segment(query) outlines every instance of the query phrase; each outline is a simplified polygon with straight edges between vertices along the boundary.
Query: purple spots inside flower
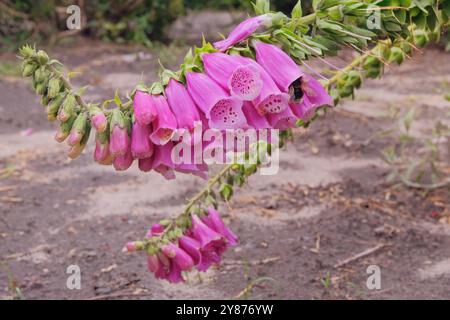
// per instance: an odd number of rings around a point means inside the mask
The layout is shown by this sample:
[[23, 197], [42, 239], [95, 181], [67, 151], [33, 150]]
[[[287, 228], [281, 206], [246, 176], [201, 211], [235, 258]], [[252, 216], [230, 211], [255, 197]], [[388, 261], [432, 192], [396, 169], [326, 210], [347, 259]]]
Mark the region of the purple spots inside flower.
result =
[[269, 113], [279, 113], [286, 109], [288, 107], [289, 97], [287, 94], [281, 93], [283, 94], [272, 94], [270, 95], [261, 102], [259, 104], [257, 107], [258, 112], [262, 115]]
[[219, 129], [231, 129], [244, 127], [243, 126], [247, 123], [242, 111], [242, 105], [235, 100], [231, 99], [221, 99], [214, 105], [210, 112], [210, 126]]
[[259, 71], [249, 65], [250, 66], [242, 66], [237, 68], [233, 73], [229, 80], [228, 85], [232, 94], [244, 100], [252, 100], [256, 98], [259, 94], [261, 90], [262, 86], [262, 81], [260, 77]]

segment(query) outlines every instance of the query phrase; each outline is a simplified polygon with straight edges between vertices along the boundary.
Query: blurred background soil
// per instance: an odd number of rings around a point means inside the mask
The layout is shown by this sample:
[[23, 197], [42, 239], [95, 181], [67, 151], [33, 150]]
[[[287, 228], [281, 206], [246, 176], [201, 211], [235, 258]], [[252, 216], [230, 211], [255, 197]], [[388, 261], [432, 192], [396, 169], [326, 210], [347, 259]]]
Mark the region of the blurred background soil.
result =
[[[254, 175], [229, 204], [220, 207], [231, 227], [240, 236], [240, 245], [225, 254], [222, 265], [205, 273], [190, 273], [185, 284], [175, 285], [155, 280], [147, 270], [145, 256], [137, 254], [122, 254], [121, 249], [126, 242], [142, 237], [152, 223], [179, 212], [188, 198], [205, 183], [196, 177], [178, 175], [176, 182], [166, 181], [156, 174], [142, 174], [135, 167], [121, 174], [92, 161], [92, 143], [78, 160], [69, 161], [66, 156], [67, 146], [54, 142], [55, 125], [47, 122], [44, 110], [29, 83], [18, 76], [14, 52], [3, 52], [0, 57], [0, 299], [22, 298], [35, 299], [107, 299], [111, 298], [166, 299], [264, 298], [269, 299], [450, 299], [450, 205], [448, 188], [417, 189], [387, 179], [395, 168], [383, 161], [382, 152], [396, 142], [397, 136], [381, 134], [399, 123], [392, 113], [406, 114], [413, 107], [417, 114], [411, 126], [411, 135], [421, 138], [430, 135], [437, 120], [449, 125], [449, 103], [444, 96], [450, 89], [450, 55], [436, 46], [418, 53], [401, 67], [388, 67], [382, 80], [366, 81], [353, 100], [347, 100], [328, 112], [305, 131], [296, 131], [294, 139], [281, 153], [279, 174], [272, 176]], [[172, 21], [169, 32], [172, 43], [154, 44], [149, 48], [127, 42], [119, 44], [78, 36], [44, 47], [71, 70], [81, 72], [73, 81], [77, 86], [90, 85], [85, 94], [87, 101], [101, 101], [112, 97], [116, 88], [125, 93], [142, 79], [147, 83], [156, 79], [159, 57], [168, 68], [178, 65], [187, 49], [186, 44], [200, 38], [203, 31], [208, 30], [212, 37], [245, 16], [239, 11], [194, 12]], [[74, 264], [81, 267], [81, 290], [68, 290], [66, 268]], [[367, 269], [372, 264], [381, 268], [381, 290], [369, 290], [366, 285]], [[353, 52], [346, 52], [330, 61], [341, 67], [351, 60]], [[449, 174], [448, 147], [444, 151], [440, 169]], [[422, 150], [413, 143], [409, 154], [419, 157]], [[319, 60], [312, 63], [319, 71], [325, 67]]]

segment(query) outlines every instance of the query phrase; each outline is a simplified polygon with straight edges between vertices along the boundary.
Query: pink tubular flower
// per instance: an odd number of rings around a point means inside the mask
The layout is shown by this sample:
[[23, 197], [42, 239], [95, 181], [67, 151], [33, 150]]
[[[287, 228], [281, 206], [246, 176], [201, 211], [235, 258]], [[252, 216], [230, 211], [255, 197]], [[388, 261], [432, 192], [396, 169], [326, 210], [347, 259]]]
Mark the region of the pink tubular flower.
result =
[[91, 121], [92, 125], [96, 130], [99, 133], [103, 133], [106, 129], [108, 124], [107, 119], [103, 112], [97, 112], [91, 117]]
[[109, 142], [107, 141], [103, 143], [98, 139], [97, 138], [95, 145], [94, 156], [94, 160], [97, 162], [102, 162], [107, 159], [110, 154], [109, 149]]
[[156, 107], [154, 105], [150, 94], [137, 90], [134, 96], [133, 104], [134, 108], [134, 114], [136, 122], [142, 126], [150, 124], [156, 117], [157, 115]]
[[130, 139], [128, 135], [127, 128], [120, 128], [119, 126], [115, 126], [112, 131], [110, 141], [110, 152], [114, 157], [121, 156], [125, 155], [129, 147], [130, 141]]
[[239, 56], [240, 62], [253, 65], [255, 68], [259, 69], [261, 77], [263, 84], [260, 94], [253, 100], [253, 102], [258, 112], [262, 115], [269, 113], [277, 113], [281, 112], [288, 107], [289, 99], [289, 95], [281, 91], [277, 86], [269, 74], [256, 62], [249, 58]]
[[208, 226], [212, 229], [220, 234], [227, 239], [229, 245], [232, 246], [238, 245], [237, 244], [238, 237], [228, 228], [222, 220], [219, 213], [212, 207], [211, 206], [208, 210], [208, 215], [202, 218], [202, 221]]
[[272, 78], [278, 86], [283, 92], [289, 92], [291, 85], [298, 79], [304, 75], [297, 64], [281, 49], [275, 45], [263, 43], [264, 42], [255, 42], [254, 46], [256, 53], [256, 60], [266, 71]]
[[289, 128], [294, 128], [296, 125], [297, 117], [293, 112], [290, 107], [288, 107], [280, 113], [274, 114], [269, 114], [268, 113], [267, 118], [270, 124], [274, 129], [285, 130]]
[[267, 14], [249, 18], [240, 23], [229, 35], [226, 39], [219, 41], [214, 43], [214, 47], [220, 51], [224, 51], [236, 44], [244, 40], [254, 33], [260, 26], [265, 25], [269, 25], [271, 21], [271, 17]]
[[181, 248], [190, 255], [193, 260], [195, 265], [199, 265], [202, 261], [202, 257], [200, 249], [201, 249], [201, 245], [199, 241], [191, 237], [184, 235], [178, 239], [180, 248]]
[[299, 67], [285, 52], [275, 45], [256, 42], [254, 45], [256, 53], [256, 60], [270, 75], [281, 90], [285, 92], [289, 92], [291, 96], [290, 102], [298, 104], [302, 102], [304, 96], [308, 97], [309, 101], [314, 108], [324, 105], [332, 105], [333, 101], [321, 84], [315, 79], [309, 75], [302, 72]]
[[153, 143], [157, 145], [163, 145], [167, 143], [171, 140], [177, 129], [177, 121], [168, 104], [165, 97], [161, 95], [156, 96], [152, 94], [152, 101], [155, 107], [157, 112], [157, 116], [153, 123], [153, 131], [150, 138]]
[[172, 154], [173, 144], [170, 140], [170, 142], [164, 145], [159, 146], [155, 146], [155, 150], [153, 158], [152, 169], [161, 174], [168, 180], [176, 179], [175, 178], [174, 170], [175, 166], [172, 160], [171, 156]]
[[153, 164], [153, 157], [148, 157], [150, 158], [140, 159], [138, 161], [138, 166], [140, 171], [145, 172], [149, 172], [152, 170]]
[[266, 117], [259, 114], [256, 109], [254, 105], [250, 102], [244, 102], [243, 109], [243, 111], [249, 125], [253, 128], [257, 130], [263, 129], [267, 129], [272, 128], [268, 121]]
[[234, 97], [230, 97], [222, 88], [205, 74], [191, 72], [186, 75], [188, 90], [195, 103], [201, 108], [209, 122], [209, 127], [220, 129], [232, 129], [247, 127], [246, 119], [242, 111], [242, 101], [241, 101]]
[[198, 267], [199, 270], [203, 271], [207, 269], [212, 263], [219, 263], [222, 253], [226, 250], [227, 246], [227, 242], [225, 238], [221, 235], [206, 225], [197, 215], [192, 215], [192, 228], [190, 229], [193, 238], [199, 241], [201, 245], [202, 263]]
[[197, 126], [201, 125], [200, 115], [197, 107], [183, 84], [174, 79], [171, 79], [168, 84], [165, 90], [166, 97], [170, 107], [177, 121], [178, 129], [185, 129], [191, 132]]
[[131, 150], [133, 158], [138, 159], [142, 159], [151, 157], [153, 155], [154, 149], [153, 143], [150, 140], [150, 136], [151, 130], [149, 125], [141, 125], [136, 121], [133, 125], [132, 129], [131, 142]]
[[156, 223], [151, 226], [150, 231], [149, 229], [146, 235], [146, 238], [150, 238], [154, 236], [162, 233], [163, 231], [164, 233], [165, 228], [164, 226], [158, 223]]
[[165, 256], [166, 255], [169, 259], [180, 267], [181, 271], [190, 270], [191, 270], [194, 265], [194, 262], [190, 255], [178, 246], [172, 243], [168, 243], [168, 244], [161, 246], [161, 250]]
[[204, 64], [205, 70], [209, 77], [215, 80], [220, 86], [228, 91], [233, 95], [243, 100], [252, 100], [256, 98], [260, 92], [262, 87], [262, 79], [261, 81], [259, 70], [251, 65], [242, 65], [236, 56], [231, 56], [220, 52], [218, 53], [211, 53], [202, 55], [202, 59]]
[[129, 147], [125, 155], [115, 157], [113, 161], [113, 165], [116, 170], [119, 171], [124, 171], [128, 169], [132, 164], [134, 159], [133, 159], [131, 151], [131, 147]]
[[300, 80], [301, 84], [301, 88], [307, 98], [309, 103], [315, 108], [326, 105], [333, 105], [333, 101], [332, 97], [328, 95], [327, 91], [325, 89], [318, 80], [309, 75], [305, 74]]

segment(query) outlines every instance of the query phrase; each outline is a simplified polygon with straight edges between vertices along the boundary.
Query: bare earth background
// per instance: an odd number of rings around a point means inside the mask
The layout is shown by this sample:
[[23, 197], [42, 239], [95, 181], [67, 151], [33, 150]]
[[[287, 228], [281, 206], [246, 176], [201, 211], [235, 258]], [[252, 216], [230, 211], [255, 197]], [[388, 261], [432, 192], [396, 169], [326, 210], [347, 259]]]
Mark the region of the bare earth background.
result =
[[[73, 298], [206, 299], [242, 297], [242, 292], [253, 280], [269, 278], [253, 288], [248, 296], [254, 298], [299, 299], [350, 299], [433, 298], [450, 299], [450, 225], [438, 222], [436, 217], [449, 212], [448, 191], [440, 189], [423, 196], [421, 192], [404, 188], [394, 189], [384, 181], [390, 170], [379, 158], [379, 153], [390, 141], [386, 139], [376, 139], [367, 144], [369, 138], [390, 125], [387, 115], [391, 106], [407, 107], [416, 106], [421, 112], [419, 121], [414, 125], [418, 135], [430, 131], [432, 121], [441, 117], [448, 103], [443, 98], [442, 85], [450, 82], [450, 55], [431, 47], [400, 68], [390, 68], [382, 80], [366, 82], [354, 101], [347, 100], [311, 126], [305, 134], [297, 136], [281, 154], [281, 169], [277, 176], [253, 176], [246, 187], [239, 190], [230, 205], [221, 207], [231, 227], [240, 237], [240, 245], [226, 254], [220, 267], [203, 274], [191, 274], [186, 284], [174, 285], [155, 280], [147, 270], [145, 256], [123, 254], [120, 250], [126, 242], [143, 236], [151, 223], [180, 211], [186, 199], [202, 186], [203, 182], [197, 178], [179, 175], [176, 182], [166, 182], [157, 174], [140, 174], [136, 168], [121, 174], [95, 164], [92, 159], [92, 143], [81, 158], [70, 162], [66, 157], [67, 146], [53, 141], [55, 125], [47, 123], [44, 110], [26, 82], [17, 77], [3, 77], [0, 82], [0, 213], [0, 298], [10, 299], [17, 295], [8, 288], [11, 281], [19, 287], [24, 297], [30, 299]], [[137, 53], [133, 48], [113, 46], [95, 42], [80, 42], [53, 49], [51, 53], [72, 69], [82, 70], [82, 75], [74, 79], [77, 85], [91, 84], [85, 99], [96, 101], [112, 97], [115, 89], [128, 90], [143, 78], [147, 83], [154, 79], [157, 55], [161, 55], [169, 65], [177, 63], [182, 50]], [[66, 268], [72, 264], [80, 265], [82, 275], [82, 290], [66, 289]], [[373, 264], [381, 266], [382, 290], [366, 289], [367, 267]], [[372, 253], [340, 267], [335, 267], [339, 262], [379, 245], [385, 245]], [[31, 136], [22, 135], [26, 128], [34, 128]], [[343, 60], [335, 59], [336, 64], [345, 65]]]

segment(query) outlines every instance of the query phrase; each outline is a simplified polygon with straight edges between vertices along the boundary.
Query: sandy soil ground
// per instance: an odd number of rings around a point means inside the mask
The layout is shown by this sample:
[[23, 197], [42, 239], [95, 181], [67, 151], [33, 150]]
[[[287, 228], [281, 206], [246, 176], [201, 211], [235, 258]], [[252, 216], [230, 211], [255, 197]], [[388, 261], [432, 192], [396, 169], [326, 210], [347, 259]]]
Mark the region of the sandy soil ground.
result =
[[[367, 139], [389, 126], [388, 111], [393, 106], [408, 108], [414, 105], [422, 111], [417, 124], [418, 132], [428, 133], [432, 119], [444, 117], [448, 106], [443, 97], [442, 86], [450, 81], [450, 55], [431, 48], [399, 68], [390, 69], [381, 81], [368, 81], [358, 93], [355, 101], [347, 101], [312, 125], [305, 134], [299, 136], [282, 152], [280, 173], [274, 176], [254, 176], [237, 194], [228, 207], [221, 206], [232, 228], [240, 237], [240, 245], [226, 254], [222, 265], [204, 274], [191, 274], [185, 284], [175, 285], [155, 280], [147, 270], [144, 256], [124, 254], [120, 251], [124, 243], [143, 236], [151, 223], [180, 211], [186, 199], [202, 186], [202, 181], [190, 176], [180, 176], [176, 182], [167, 182], [155, 174], [140, 174], [136, 168], [121, 174], [92, 162], [92, 144], [81, 158], [71, 162], [65, 157], [66, 146], [57, 144], [53, 139], [54, 126], [48, 123], [37, 98], [31, 91], [28, 83], [13, 77], [0, 79], [0, 254], [0, 298], [15, 298], [18, 294], [10, 289], [11, 282], [19, 288], [23, 297], [29, 299], [105, 299], [109, 298], [170, 299], [174, 298], [203, 299], [243, 297], [277, 299], [404, 299], [427, 298], [450, 299], [450, 225], [439, 222], [437, 217], [450, 211], [449, 189], [438, 189], [425, 195], [421, 191], [394, 187], [385, 180], [391, 169], [380, 160], [380, 152], [390, 141], [386, 139]], [[91, 84], [85, 97], [95, 101], [111, 97], [115, 88], [127, 90], [142, 78], [149, 83], [154, 77], [156, 53], [133, 54], [133, 49], [88, 43], [54, 49], [52, 53], [73, 69], [83, 70], [83, 75], [73, 80], [78, 84]], [[81, 290], [68, 290], [66, 268], [74, 264], [81, 267]], [[378, 265], [381, 271], [381, 290], [369, 290], [366, 286], [369, 265]], [[257, 279], [261, 281], [244, 295], [242, 292]], [[373, 252], [353, 261], [358, 254], [375, 248]], [[27, 128], [33, 128], [32, 136], [22, 135]], [[350, 257], [347, 264], [338, 265]], [[335, 63], [345, 65], [338, 58]]]

